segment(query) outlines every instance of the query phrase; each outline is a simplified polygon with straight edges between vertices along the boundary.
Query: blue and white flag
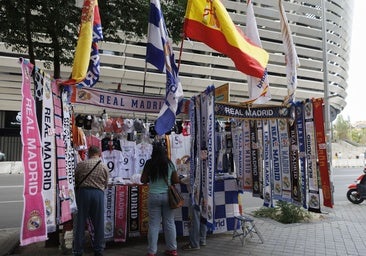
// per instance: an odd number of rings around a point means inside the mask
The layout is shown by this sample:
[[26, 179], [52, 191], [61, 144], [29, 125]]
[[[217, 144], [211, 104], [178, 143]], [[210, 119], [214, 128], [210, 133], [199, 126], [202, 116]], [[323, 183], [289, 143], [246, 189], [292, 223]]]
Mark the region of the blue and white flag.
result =
[[158, 135], [162, 135], [171, 130], [175, 123], [176, 115], [179, 110], [178, 104], [183, 100], [183, 91], [178, 74], [178, 69], [175, 62], [174, 54], [168, 35], [164, 19], [159, 0], [150, 0], [150, 11], [148, 29], [148, 39], [147, 46], [146, 61], [152, 64], [160, 71], [166, 74], [166, 91], [165, 102], [155, 123], [155, 129]]

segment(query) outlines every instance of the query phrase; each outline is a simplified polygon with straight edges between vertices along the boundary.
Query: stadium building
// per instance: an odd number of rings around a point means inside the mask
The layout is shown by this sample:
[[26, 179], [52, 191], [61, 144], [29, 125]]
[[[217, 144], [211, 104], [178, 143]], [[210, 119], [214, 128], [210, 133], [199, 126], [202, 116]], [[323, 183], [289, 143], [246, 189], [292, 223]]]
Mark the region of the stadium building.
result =
[[[332, 120], [346, 105], [349, 53], [351, 41], [353, 1], [333, 0], [309, 0], [305, 1], [289, 0], [282, 0], [283, 4], [291, 30], [295, 46], [300, 62], [298, 70], [298, 85], [295, 96], [296, 100], [324, 97], [327, 87], [331, 116]], [[146, 38], [132, 39], [127, 37], [123, 43], [100, 42], [101, 73], [99, 81], [95, 88], [114, 91], [118, 89], [123, 92], [135, 94], [158, 95], [164, 96], [166, 75], [158, 72], [152, 65], [148, 64], [146, 73], [145, 70]], [[183, 86], [184, 96], [188, 98], [201, 92], [209, 85], [219, 86], [228, 83], [230, 88], [230, 102], [239, 103], [248, 99], [248, 92], [247, 75], [236, 70], [231, 59], [213, 50], [204, 44], [190, 40], [184, 40], [181, 54], [179, 53], [181, 45], [174, 45], [175, 57], [180, 59], [180, 78]], [[0, 146], [0, 150], [6, 153], [8, 160], [20, 160], [19, 147], [13, 145], [20, 145], [19, 126], [17, 116], [21, 106], [21, 71], [18, 58], [24, 55], [12, 51], [0, 42]], [[280, 25], [278, 0], [253, 0], [254, 11], [263, 48], [269, 53], [268, 74], [270, 90], [272, 100], [266, 104], [281, 104], [287, 94], [286, 75], [286, 67]], [[238, 0], [222, 0], [234, 23], [245, 31], [246, 27], [246, 1]], [[62, 67], [62, 78], [68, 78], [71, 72], [71, 67]], [[100, 113], [100, 108], [84, 109], [79, 107], [78, 112]], [[36, 65], [43, 68], [42, 60], [37, 60]], [[46, 69], [50, 74], [54, 72]]]

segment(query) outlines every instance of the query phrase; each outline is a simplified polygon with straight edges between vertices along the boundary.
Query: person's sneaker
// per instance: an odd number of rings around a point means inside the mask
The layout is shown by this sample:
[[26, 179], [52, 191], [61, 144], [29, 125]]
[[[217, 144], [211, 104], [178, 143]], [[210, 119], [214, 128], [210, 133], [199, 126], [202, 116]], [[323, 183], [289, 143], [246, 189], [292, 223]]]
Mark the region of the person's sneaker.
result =
[[182, 250], [187, 251], [199, 250], [201, 248], [199, 247], [193, 247], [189, 244], [185, 244], [187, 245], [182, 246]]
[[200, 246], [206, 246], [207, 245], [206, 242], [200, 242]]
[[165, 253], [166, 256], [178, 256], [178, 254], [177, 250], [166, 250]]

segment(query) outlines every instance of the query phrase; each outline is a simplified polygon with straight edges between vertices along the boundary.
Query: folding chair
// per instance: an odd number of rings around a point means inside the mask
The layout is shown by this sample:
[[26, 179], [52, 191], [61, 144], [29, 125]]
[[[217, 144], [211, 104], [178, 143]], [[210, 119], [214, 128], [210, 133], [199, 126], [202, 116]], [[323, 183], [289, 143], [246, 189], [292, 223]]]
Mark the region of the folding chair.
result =
[[235, 216], [235, 221], [233, 234], [232, 239], [236, 238], [238, 236], [241, 241], [242, 245], [244, 247], [246, 238], [248, 235], [252, 238], [253, 237], [253, 233], [257, 235], [262, 243], [264, 243], [263, 237], [259, 231], [256, 227], [253, 219], [247, 216], [241, 215], [237, 216]]

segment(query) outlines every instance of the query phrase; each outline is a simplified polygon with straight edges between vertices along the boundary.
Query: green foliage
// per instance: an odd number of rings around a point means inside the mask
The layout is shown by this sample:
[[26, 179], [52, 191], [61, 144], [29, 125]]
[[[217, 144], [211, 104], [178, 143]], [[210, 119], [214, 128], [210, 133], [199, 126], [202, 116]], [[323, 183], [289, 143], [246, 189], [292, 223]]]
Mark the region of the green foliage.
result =
[[282, 223], [286, 224], [293, 223], [297, 223], [305, 221], [309, 221], [311, 218], [311, 214], [304, 209], [291, 203], [290, 203], [283, 201], [277, 201], [276, 207], [273, 208], [263, 207], [255, 211], [254, 212], [254, 216], [259, 217], [267, 217], [275, 220]]
[[345, 120], [344, 119], [342, 115], [338, 115], [338, 116], [335, 123], [333, 127], [333, 138], [336, 140], [345, 140], [350, 139], [350, 131], [351, 125], [349, 121]]
[[21, 53], [28, 53], [31, 62], [35, 64], [35, 59], [46, 61], [46, 66], [50, 66], [52, 62], [55, 67], [55, 77], [59, 79], [59, 70], [60, 64], [71, 65], [73, 55], [72, 50], [74, 49], [77, 36], [81, 10], [75, 6], [75, 0], [56, 0], [52, 1], [44, 0], [12, 0], [10, 1], [0, 1], [0, 24], [2, 24], [0, 32], [1, 41], [4, 42], [6, 47], [10, 47], [13, 51]]
[[334, 125], [333, 124], [332, 131], [332, 136], [333, 142], [339, 140], [345, 140], [354, 143], [362, 145], [366, 145], [366, 128], [364, 124], [359, 124], [355, 126], [352, 125], [349, 120], [345, 120], [342, 115], [338, 115]]
[[[53, 63], [54, 75], [55, 78], [60, 78], [60, 70], [61, 64], [69, 66], [72, 64], [81, 18], [81, 8], [77, 6], [75, 0], [4, 0], [0, 2], [0, 37], [2, 42], [4, 42], [6, 47], [11, 47], [12, 51], [20, 53], [20, 57], [28, 53], [28, 57], [33, 64], [37, 60], [46, 61], [46, 66], [50, 68]], [[125, 36], [133, 36], [142, 37], [147, 35], [148, 19], [150, 5], [148, 0], [110, 0], [106, 1], [98, 1], [103, 31], [104, 41], [123, 42]], [[182, 31], [184, 14], [187, 0], [161, 0], [161, 4], [166, 24], [171, 38], [175, 42], [180, 40]]]
[[[104, 35], [106, 41], [122, 42], [123, 39], [119, 32], [123, 31], [128, 37], [134, 37], [132, 36], [142, 37], [147, 35], [148, 21], [150, 6], [150, 2], [146, 0], [111, 0], [107, 1], [98, 1], [99, 6]], [[161, 0], [161, 6], [168, 32], [174, 42], [181, 40], [181, 35], [183, 26], [183, 22], [187, 0]]]

